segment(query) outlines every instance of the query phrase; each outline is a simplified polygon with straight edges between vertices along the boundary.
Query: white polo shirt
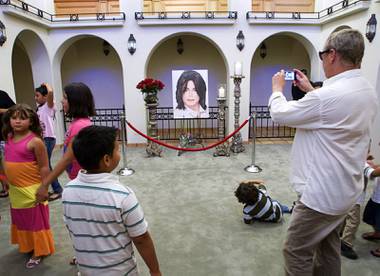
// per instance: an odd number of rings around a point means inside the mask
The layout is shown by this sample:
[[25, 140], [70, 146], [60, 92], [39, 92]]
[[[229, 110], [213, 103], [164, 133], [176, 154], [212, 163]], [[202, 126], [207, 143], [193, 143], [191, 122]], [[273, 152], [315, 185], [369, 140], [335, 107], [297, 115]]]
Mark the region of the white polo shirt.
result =
[[138, 275], [137, 266], [132, 245], [131, 237], [136, 237], [144, 234], [147, 230], [147, 222], [145, 221], [143, 211], [134, 193], [131, 189], [120, 184], [117, 176], [109, 173], [91, 174], [86, 174], [81, 170], [77, 177], [66, 185], [62, 196], [63, 200], [64, 219], [72, 240], [76, 258], [77, 258], [79, 270], [82, 275], [107, 275], [111, 276], [122, 275]]
[[343, 72], [325, 81], [323, 87], [307, 93], [300, 101], [287, 101], [281, 92], [274, 92], [269, 99], [269, 106], [272, 120], [280, 124], [297, 128], [291, 155], [291, 175], [290, 180], [298, 194], [302, 194], [301, 202], [310, 208], [325, 214], [338, 215], [346, 213], [355, 203], [363, 188], [363, 167], [368, 149], [370, 137], [370, 129], [373, 124], [378, 108], [378, 100], [374, 90], [367, 80], [362, 77], [360, 69], [356, 69]]

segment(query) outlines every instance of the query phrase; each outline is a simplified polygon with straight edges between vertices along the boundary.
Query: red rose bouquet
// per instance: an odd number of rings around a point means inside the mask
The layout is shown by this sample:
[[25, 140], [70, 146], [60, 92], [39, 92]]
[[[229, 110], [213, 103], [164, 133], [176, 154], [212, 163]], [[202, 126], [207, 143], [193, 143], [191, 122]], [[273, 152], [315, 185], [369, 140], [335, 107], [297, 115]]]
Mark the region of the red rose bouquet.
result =
[[164, 88], [165, 86], [160, 80], [156, 80], [151, 78], [146, 78], [138, 83], [136, 87], [138, 90], [139, 88], [142, 93], [156, 93]]

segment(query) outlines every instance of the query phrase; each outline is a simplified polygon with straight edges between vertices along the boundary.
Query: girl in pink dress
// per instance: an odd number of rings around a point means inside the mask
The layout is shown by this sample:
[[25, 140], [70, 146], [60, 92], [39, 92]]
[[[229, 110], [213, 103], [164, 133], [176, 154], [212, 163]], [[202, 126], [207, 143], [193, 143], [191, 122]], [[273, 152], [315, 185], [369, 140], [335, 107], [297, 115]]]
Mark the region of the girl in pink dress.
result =
[[70, 179], [74, 179], [81, 168], [75, 158], [72, 149], [72, 140], [81, 129], [91, 125], [90, 116], [95, 116], [95, 106], [92, 93], [88, 86], [83, 83], [72, 83], [65, 86], [62, 102], [63, 110], [68, 118], [72, 118], [72, 121], [65, 135], [64, 146], [64, 153], [62, 157], [50, 173], [44, 180], [36, 195], [38, 201], [43, 201], [47, 199], [48, 195], [48, 188], [51, 182], [56, 179], [65, 169]]
[[11, 211], [11, 240], [12, 244], [18, 244], [20, 253], [27, 253], [32, 252], [32, 256], [26, 264], [26, 268], [33, 268], [39, 264], [44, 256], [53, 254], [55, 250], [53, 238], [49, 223], [49, 210], [47, 201], [41, 202], [36, 204], [36, 191], [41, 185], [42, 181], [49, 173], [48, 155], [42, 137], [42, 132], [37, 114], [27, 105], [18, 104], [8, 109], [4, 116], [3, 137], [7, 137], [4, 156], [4, 168], [9, 184], [9, 191]]

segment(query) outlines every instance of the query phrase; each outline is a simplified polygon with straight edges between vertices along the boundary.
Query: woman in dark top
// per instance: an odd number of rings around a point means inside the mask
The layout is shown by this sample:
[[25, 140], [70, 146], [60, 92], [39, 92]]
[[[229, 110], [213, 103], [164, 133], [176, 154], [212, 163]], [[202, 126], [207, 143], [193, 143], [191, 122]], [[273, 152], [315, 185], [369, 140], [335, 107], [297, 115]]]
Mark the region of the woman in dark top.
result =
[[7, 197], [8, 195], [8, 187], [7, 182], [5, 176], [3, 172], [2, 163], [2, 158], [4, 146], [4, 138], [2, 137], [1, 130], [3, 125], [2, 120], [2, 114], [6, 112], [8, 108], [9, 108], [16, 104], [13, 101], [5, 91], [0, 90], [0, 180], [2, 185], [2, 189], [0, 192], [0, 197]]

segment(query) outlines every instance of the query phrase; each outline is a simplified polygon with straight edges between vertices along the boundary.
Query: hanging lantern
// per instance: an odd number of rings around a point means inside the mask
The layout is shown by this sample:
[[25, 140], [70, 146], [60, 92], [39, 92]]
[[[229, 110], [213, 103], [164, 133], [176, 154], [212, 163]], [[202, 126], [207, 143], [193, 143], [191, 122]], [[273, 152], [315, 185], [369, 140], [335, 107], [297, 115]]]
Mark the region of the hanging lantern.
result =
[[105, 39], [103, 42], [103, 52], [105, 56], [109, 56], [108, 55], [110, 52], [110, 45]]
[[366, 36], [370, 43], [374, 39], [376, 32], [377, 21], [375, 15], [376, 14], [372, 14], [368, 22], [367, 21], [366, 30]]
[[6, 33], [6, 29], [4, 24], [0, 21], [0, 46], [4, 46], [3, 45], [6, 41], [7, 40]]
[[182, 55], [180, 54], [182, 54], [184, 50], [184, 46], [183, 42], [181, 38], [179, 38], [177, 42], [177, 50], [178, 54]]
[[130, 34], [130, 36], [128, 40], [128, 50], [131, 55], [133, 55], [135, 53], [136, 49], [136, 40], [133, 35], [134, 34]]
[[259, 50], [259, 53], [261, 57], [262, 58], [264, 59], [266, 57], [267, 53], [267, 49], [265, 43], [262, 43]]
[[245, 38], [243, 33], [241, 29], [238, 33], [238, 34], [236, 38], [236, 45], [239, 50], [242, 51], [243, 47], [244, 49], [245, 43]]

